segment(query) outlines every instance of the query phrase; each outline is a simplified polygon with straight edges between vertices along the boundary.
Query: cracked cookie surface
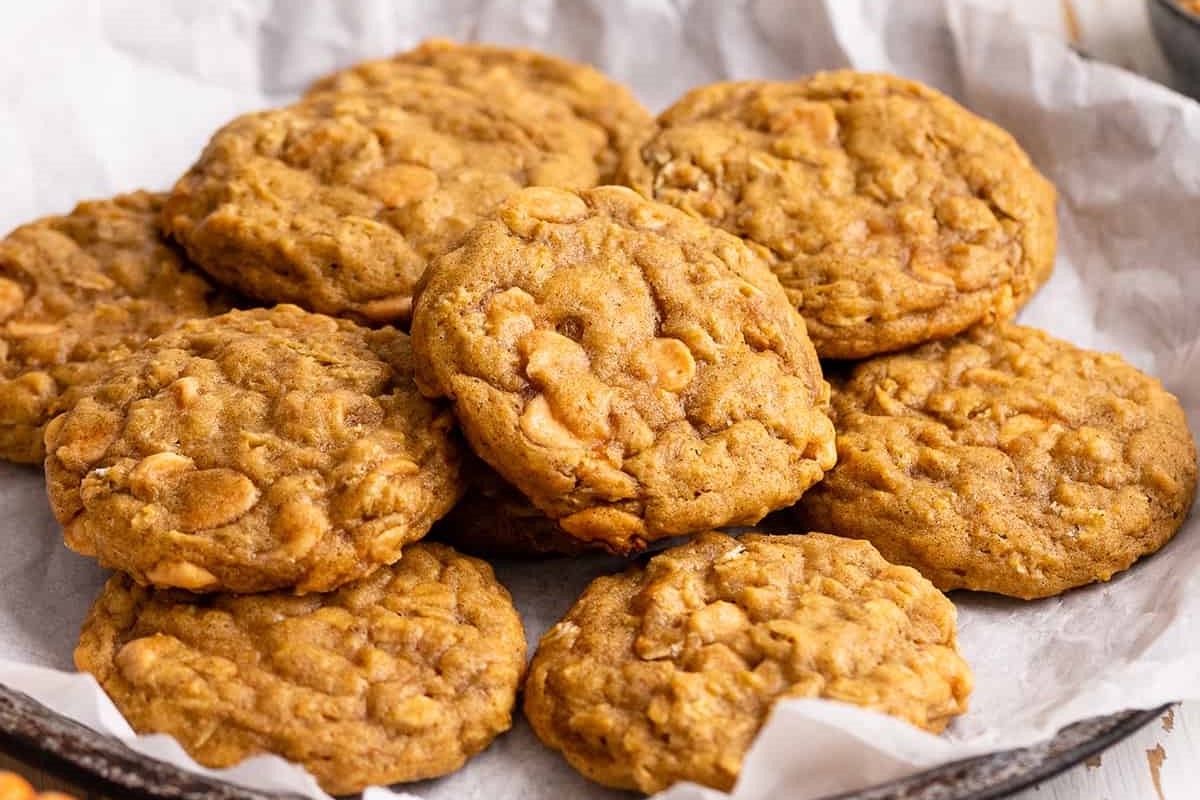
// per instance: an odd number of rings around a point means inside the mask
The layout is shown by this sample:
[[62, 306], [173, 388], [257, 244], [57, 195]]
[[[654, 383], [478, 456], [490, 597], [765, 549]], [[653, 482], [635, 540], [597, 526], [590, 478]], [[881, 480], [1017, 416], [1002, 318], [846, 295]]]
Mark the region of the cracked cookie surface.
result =
[[1048, 279], [1053, 267], [1056, 239], [1055, 191], [1009, 134], [926, 86], [891, 76], [835, 70], [793, 82], [755, 81], [717, 84], [692, 91], [660, 116], [657, 132], [624, 160], [622, 180], [645, 194], [681, 208], [768, 249], [772, 268], [805, 318], [819, 355], [831, 358], [861, 358], [953, 335], [976, 323], [1008, 318]]
[[298, 592], [327, 591], [400, 558], [402, 546], [418, 539], [451, 507], [460, 492], [457, 447], [452, 438], [451, 414], [421, 397], [412, 381], [409, 337], [391, 328], [372, 331], [288, 305], [191, 321], [145, 344], [139, 352], [119, 363], [69, 411], [48, 425], [46, 471], [51, 505], [71, 548], [132, 575], [141, 583], [194, 590], [251, 592], [292, 586]]
[[165, 243], [157, 230], [157, 216], [165, 195], [138, 192], [79, 204], [69, 215], [47, 217], [19, 227], [0, 242], [0, 458], [29, 464], [43, 461], [43, 429], [54, 414], [71, 404], [77, 387], [95, 380], [104, 371], [107, 359], [169, 329], [185, 318], [209, 316], [229, 307], [201, 274], [187, 266], [180, 253]]
[[851, 703], [894, 716], [939, 733], [953, 716], [964, 713], [973, 680], [956, 647], [956, 612], [951, 602], [913, 569], [889, 564], [869, 544], [822, 534], [732, 537], [712, 532], [664, 552], [622, 574], [598, 579], [540, 642], [525, 685], [525, 712], [540, 739], [586, 776], [608, 786], [654, 793], [685, 779], [728, 791], [736, 780], [745, 753], [776, 702], [791, 698], [822, 698]]
[[804, 523], [836, 534], [868, 539], [891, 561], [913, 565], [943, 590], [966, 588], [1028, 598], [1050, 596], [1087, 583], [1105, 580], [1165, 544], [1183, 523], [1194, 495], [1197, 477], [1196, 448], [1179, 402], [1158, 383], [1114, 355], [1084, 350], [1032, 328], [1007, 324], [976, 329], [950, 340], [862, 363], [834, 390], [833, 406], [838, 435], [838, 464], [796, 509]]
[[440, 545], [420, 542], [405, 549], [404, 559], [329, 594], [299, 597], [283, 592], [243, 596], [223, 594], [198, 596], [176, 590], [150, 590], [119, 574], [109, 580], [85, 621], [75, 659], [78, 669], [93, 674], [135, 730], [173, 735], [196, 760], [209, 767], [226, 767], [268, 751], [305, 766], [330, 794], [350, 794], [369, 786], [434, 777], [452, 772], [510, 726], [516, 693], [525, 664], [525, 635], [510, 597], [487, 564]]
[[603, 187], [578, 193], [546, 188], [527, 189], [507, 200], [495, 218], [480, 224], [458, 249], [432, 264], [418, 300], [412, 331], [418, 383], [427, 394], [450, 397], [473, 450], [574, 537], [600, 542], [615, 552], [638, 550], [649, 540], [726, 525], [753, 524], [770, 511], [791, 504], [834, 463], [833, 428], [826, 414], [828, 389], [801, 320], [757, 253], [738, 239], [623, 187]]
[[650, 130], [653, 118], [626, 87], [613, 81], [593, 67], [533, 50], [475, 43], [461, 44], [435, 38], [390, 58], [362, 62], [319, 79], [308, 89], [308, 96], [330, 91], [359, 91], [387, 84], [398, 79], [421, 78], [440, 81], [497, 99], [523, 113], [553, 119], [567, 113], [577, 122], [593, 128], [595, 156], [601, 183], [611, 182], [620, 154]]
[[353, 317], [370, 322], [406, 322], [411, 312], [412, 289], [430, 259], [449, 250], [477, 220], [520, 187], [545, 184], [580, 188], [596, 185], [597, 175], [590, 148], [571, 128], [510, 113], [496, 101], [437, 81], [395, 80], [384, 86], [355, 93], [325, 93], [288, 107], [240, 116], [215, 134], [196, 164], [177, 182], [163, 212], [163, 225], [197, 263], [219, 281], [263, 302], [293, 302], [315, 311]]

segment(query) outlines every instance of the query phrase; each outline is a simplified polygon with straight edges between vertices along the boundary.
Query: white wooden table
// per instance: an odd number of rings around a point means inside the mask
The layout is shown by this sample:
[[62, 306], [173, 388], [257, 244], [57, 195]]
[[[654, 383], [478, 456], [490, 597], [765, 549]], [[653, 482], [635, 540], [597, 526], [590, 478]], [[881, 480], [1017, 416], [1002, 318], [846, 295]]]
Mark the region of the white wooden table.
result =
[[[1016, 796], [1013, 800], [1200, 800], [1200, 703], [1188, 703], [1089, 762]], [[1058, 34], [1091, 56], [1143, 74], [1170, 85], [1169, 70], [1151, 34], [1143, 0], [965, 0], [1007, 9], [1014, 19]]]

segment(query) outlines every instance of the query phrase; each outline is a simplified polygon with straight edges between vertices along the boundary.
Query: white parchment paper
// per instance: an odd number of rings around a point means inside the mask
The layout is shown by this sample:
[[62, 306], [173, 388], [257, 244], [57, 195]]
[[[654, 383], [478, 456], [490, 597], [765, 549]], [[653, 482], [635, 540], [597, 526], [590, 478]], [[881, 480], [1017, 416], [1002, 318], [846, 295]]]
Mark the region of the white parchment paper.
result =
[[[1061, 242], [1057, 273], [1021, 317], [1084, 346], [1119, 351], [1179, 395], [1196, 431], [1200, 421], [1200, 106], [1136, 76], [1079, 58], [1057, 41], [1022, 31], [989, 11], [940, 2], [664, 0], [492, 0], [208, 3], [127, 0], [107, 3], [53, 2], [3, 4], [0, 23], [0, 229], [71, 206], [78, 199], [142, 187], [164, 188], [189, 165], [212, 131], [236, 113], [287, 101], [317, 74], [360, 58], [382, 56], [432, 35], [530, 45], [594, 63], [633, 86], [648, 106], [659, 110], [693, 85], [726, 78], [785, 77], [838, 66], [897, 72], [936, 85], [1011, 130], [1060, 189]], [[1168, 547], [1111, 582], [1035, 603], [957, 593], [962, 646], [978, 677], [971, 710], [938, 739], [892, 719], [834, 703], [804, 700], [780, 707], [751, 750], [735, 798], [812, 798], [862, 787], [966, 755], [1032, 743], [1079, 718], [1200, 696], [1200, 526], [1194, 518]], [[136, 737], [90, 679], [69, 673], [77, 629], [104, 576], [102, 570], [63, 548], [36, 470], [0, 465], [0, 680], [84, 723], [127, 740], [134, 748], [196, 768], [166, 737]], [[404, 788], [422, 798], [599, 798], [628, 796], [591, 785], [538, 743], [523, 720], [455, 776]], [[497, 565], [522, 611], [532, 641], [564, 611], [590, 579], [620, 566], [612, 558]], [[267, 756], [225, 772], [227, 779], [264, 789], [284, 789], [325, 797], [303, 771]], [[690, 785], [665, 793], [672, 800], [721, 796]], [[374, 788], [368, 798], [394, 796]]]

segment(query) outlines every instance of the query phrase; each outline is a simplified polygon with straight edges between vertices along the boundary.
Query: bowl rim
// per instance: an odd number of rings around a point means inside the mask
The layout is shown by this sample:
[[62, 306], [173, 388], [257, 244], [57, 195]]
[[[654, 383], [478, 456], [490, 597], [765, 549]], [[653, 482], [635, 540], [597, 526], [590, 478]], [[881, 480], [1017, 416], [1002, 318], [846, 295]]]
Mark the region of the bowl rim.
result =
[[[88, 791], [131, 800], [300, 800], [298, 795], [255, 791], [200, 772], [193, 772], [132, 750], [122, 740], [97, 732], [55, 712], [26, 695], [0, 684], [0, 749], [14, 759]], [[825, 800], [998, 800], [1059, 774], [1119, 742], [1161, 717], [1171, 705], [1151, 709], [1126, 711], [1079, 721], [1066, 727], [1044, 742], [1020, 749], [1002, 751], [955, 761], [858, 791], [829, 796]]]

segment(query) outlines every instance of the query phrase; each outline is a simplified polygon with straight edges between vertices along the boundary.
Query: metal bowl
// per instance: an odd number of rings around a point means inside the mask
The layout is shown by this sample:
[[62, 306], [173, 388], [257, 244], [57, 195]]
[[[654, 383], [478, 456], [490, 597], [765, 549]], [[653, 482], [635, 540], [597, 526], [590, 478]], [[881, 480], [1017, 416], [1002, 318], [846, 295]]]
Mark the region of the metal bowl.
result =
[[[0, 751], [89, 792], [132, 800], [297, 800], [296, 796], [259, 792], [189, 772], [132, 751], [118, 740], [95, 732], [53, 712], [24, 695], [0, 686]], [[827, 800], [997, 800], [1073, 767], [1140, 729], [1166, 711], [1165, 707], [1153, 710], [1128, 712], [1081, 721], [1060, 731], [1055, 738], [1033, 747], [972, 758], [948, 764], [870, 789], [838, 796]]]
[[1152, 29], [1173, 71], [1181, 89], [1194, 98], [1200, 99], [1200, 15], [1188, 12], [1171, 0], [1147, 0], [1147, 9]]

